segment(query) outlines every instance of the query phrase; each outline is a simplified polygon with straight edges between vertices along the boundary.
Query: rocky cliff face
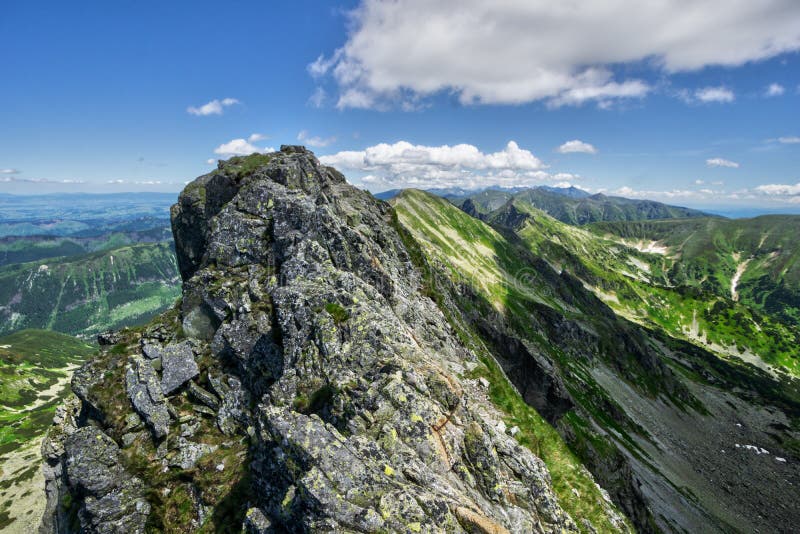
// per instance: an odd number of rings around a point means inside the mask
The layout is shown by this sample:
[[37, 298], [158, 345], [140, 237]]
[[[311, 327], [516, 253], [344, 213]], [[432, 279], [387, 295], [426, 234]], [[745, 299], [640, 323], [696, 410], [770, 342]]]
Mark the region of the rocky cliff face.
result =
[[[102, 351], [76, 374], [72, 385], [77, 398], [61, 410], [43, 448], [47, 465], [49, 507], [43, 532], [126, 532], [246, 529], [250, 532], [577, 532], [578, 526], [558, 504], [545, 463], [507, 433], [500, 414], [488, 399], [485, 382], [466, 378], [478, 360], [460, 340], [438, 306], [421, 292], [421, 278], [391, 221], [392, 208], [348, 184], [336, 170], [321, 166], [312, 154], [299, 147], [283, 147], [279, 153], [222, 161], [218, 170], [188, 185], [171, 212], [184, 293], [178, 307], [143, 329], [104, 337]], [[546, 381], [544, 396], [557, 396], [564, 386]], [[605, 503], [607, 514], [623, 529], [625, 520]]]

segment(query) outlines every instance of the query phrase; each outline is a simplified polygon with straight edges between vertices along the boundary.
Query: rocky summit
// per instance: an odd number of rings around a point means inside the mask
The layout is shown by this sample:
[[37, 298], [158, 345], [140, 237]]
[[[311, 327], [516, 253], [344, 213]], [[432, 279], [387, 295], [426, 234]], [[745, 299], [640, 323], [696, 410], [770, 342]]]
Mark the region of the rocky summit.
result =
[[[462, 532], [477, 533], [594, 531], [590, 518], [573, 518], [561, 505], [545, 463], [506, 428], [503, 412], [489, 399], [490, 382], [471, 373], [479, 364], [478, 355], [425, 290], [425, 281], [389, 205], [346, 183], [345, 178], [302, 147], [283, 146], [279, 152], [221, 161], [218, 169], [189, 183], [172, 209], [172, 224], [183, 288], [178, 305], [145, 327], [103, 336], [101, 350], [73, 376], [74, 397], [60, 408], [43, 446], [49, 503], [42, 532], [188, 532], [192, 531], [303, 532]], [[602, 491], [594, 504], [604, 523], [626, 531], [629, 525]]]

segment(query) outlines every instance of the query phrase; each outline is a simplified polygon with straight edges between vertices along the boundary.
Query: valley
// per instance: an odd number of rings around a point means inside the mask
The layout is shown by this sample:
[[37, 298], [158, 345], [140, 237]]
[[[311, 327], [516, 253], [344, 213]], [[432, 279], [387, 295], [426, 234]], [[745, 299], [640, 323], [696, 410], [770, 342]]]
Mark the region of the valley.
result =
[[40, 448], [44, 434], [51, 425], [58, 407], [70, 393], [69, 382], [74, 371], [96, 350], [93, 346], [66, 335], [40, 330], [23, 330], [0, 338], [0, 418], [2, 425], [0, 436], [0, 531], [29, 532], [38, 528], [44, 509], [44, 477], [42, 471]]
[[[667, 284], [653, 292], [649, 280], [664, 273], [663, 257], [620, 246], [583, 229], [563, 225], [538, 210], [514, 204], [485, 218], [496, 225], [494, 229], [425, 192], [405, 191], [393, 200], [401, 221], [414, 236], [441, 277], [431, 291], [450, 294], [465, 323], [485, 342], [525, 400], [548, 418], [615, 499], [635, 521], [638, 530], [726, 531], [734, 525], [746, 531], [759, 528], [752, 518], [763, 509], [775, 488], [760, 487], [757, 498], [734, 492], [720, 494], [719, 484], [736, 487], [743, 473], [761, 473], [755, 477], [783, 481], [783, 491], [792, 492], [799, 473], [782, 461], [797, 454], [800, 392], [786, 365], [783, 373], [765, 373], [738, 357], [710, 353], [705, 344], [669, 324], [679, 316], [668, 304], [681, 304], [686, 322], [692, 322], [691, 307], [705, 308], [701, 293], [688, 302]], [[584, 286], [601, 296], [615, 293], [605, 302], [643, 326], [645, 330], [617, 318], [597, 300], [582, 293]], [[480, 258], [481, 271], [476, 276], [462, 265], [471, 258]], [[751, 455], [744, 442], [772, 451], [769, 455]], [[769, 522], [787, 514], [786, 509], [777, 509]], [[644, 507], [653, 515], [641, 516]], [[449, 237], [454, 230], [460, 239]]]

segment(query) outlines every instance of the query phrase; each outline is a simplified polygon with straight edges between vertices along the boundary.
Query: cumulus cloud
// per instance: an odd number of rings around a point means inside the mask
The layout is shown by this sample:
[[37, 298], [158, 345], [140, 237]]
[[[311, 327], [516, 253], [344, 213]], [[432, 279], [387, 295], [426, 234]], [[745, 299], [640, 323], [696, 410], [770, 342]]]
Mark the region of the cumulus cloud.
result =
[[252, 143], [267, 139], [267, 136], [264, 135], [259, 133], [252, 133], [247, 139], [248, 142]]
[[[240, 156], [249, 155], [255, 153], [264, 153], [275, 152], [274, 148], [269, 147], [265, 148], [260, 148], [254, 145], [247, 139], [238, 138], [222, 144], [214, 149], [214, 153], [223, 156]], [[249, 139], [254, 140], [252, 134]]]
[[778, 138], [778, 142], [782, 144], [800, 144], [800, 137], [796, 136], [788, 136], [784, 137], [780, 137]]
[[788, 184], [767, 184], [755, 187], [755, 191], [761, 194], [772, 196], [796, 196], [800, 195], [800, 183], [792, 185]]
[[711, 158], [706, 160], [706, 165], [710, 167], [718, 167], [735, 168], [739, 168], [739, 163], [725, 159], [721, 158]]
[[391, 144], [382, 143], [359, 151], [344, 151], [320, 157], [321, 162], [344, 170], [357, 171], [365, 173], [361, 181], [372, 186], [429, 188], [438, 187], [473, 187], [495, 185], [510, 187], [528, 185], [554, 179], [562, 180], [577, 179], [576, 175], [565, 173], [553, 175], [545, 171], [546, 165], [528, 150], [519, 147], [514, 141], [510, 141], [502, 150], [491, 153], [484, 153], [475, 146], [468, 144], [434, 146], [414, 145], [404, 140]]
[[236, 98], [225, 98], [221, 100], [216, 99], [197, 107], [191, 106], [187, 108], [187, 112], [192, 115], [198, 116], [221, 115], [225, 108], [240, 103]]
[[[352, 22], [345, 44], [331, 54], [321, 55], [306, 68], [314, 78], [333, 77], [339, 88], [338, 106], [371, 108], [400, 103], [441, 92], [454, 94], [462, 103], [516, 104], [543, 100], [557, 106], [596, 101], [606, 107], [610, 101], [622, 98], [641, 98], [651, 89], [647, 82], [621, 74], [620, 65], [637, 63], [658, 75], [698, 70], [711, 65], [736, 66], [800, 49], [800, 4], [795, 0], [748, 1], [744, 0], [695, 0], [690, 7], [678, 0], [643, 2], [638, 0], [553, 2], [549, 0], [505, 0], [501, 2], [462, 0], [454, 10], [452, 2], [442, 0], [363, 0], [351, 14]], [[609, 39], [608, 35], [624, 35], [625, 39]]]
[[303, 143], [308, 146], [316, 148], [321, 147], [325, 147], [335, 142], [336, 138], [335, 136], [324, 138], [317, 136], [312, 136], [305, 130], [303, 130], [298, 133], [297, 140]]
[[210, 158], [206, 160], [206, 163], [209, 165], [215, 165], [217, 162], [217, 160], [213, 158]]
[[707, 87], [696, 90], [693, 96], [694, 100], [703, 103], [729, 103], [735, 101], [735, 95], [730, 89], [721, 86], [719, 87]]
[[568, 141], [558, 147], [557, 152], [562, 154], [575, 153], [581, 153], [596, 154], [598, 151], [593, 145], [576, 139]]
[[786, 89], [781, 85], [777, 83], [771, 83], [764, 92], [767, 97], [774, 97], [783, 95]]

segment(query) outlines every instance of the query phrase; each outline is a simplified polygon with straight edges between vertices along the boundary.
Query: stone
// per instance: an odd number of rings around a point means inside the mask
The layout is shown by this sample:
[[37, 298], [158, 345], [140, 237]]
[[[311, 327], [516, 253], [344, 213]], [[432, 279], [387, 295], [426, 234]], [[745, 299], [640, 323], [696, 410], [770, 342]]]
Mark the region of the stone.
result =
[[151, 365], [149, 361], [140, 356], [136, 355], [130, 358], [126, 373], [126, 387], [128, 396], [135, 410], [145, 421], [156, 439], [161, 439], [167, 435], [170, 421], [170, 416], [157, 374]]
[[190, 381], [187, 387], [188, 395], [194, 400], [201, 403], [212, 410], [212, 412], [218, 410], [220, 405], [219, 399], [214, 395], [192, 381]]
[[145, 524], [151, 508], [145, 497], [142, 482], [124, 471], [120, 464], [119, 449], [114, 441], [99, 429], [92, 427], [85, 427], [79, 429], [66, 439], [66, 472], [70, 488], [87, 496], [83, 501], [78, 513], [78, 517], [83, 528], [94, 532], [122, 532], [145, 533]]
[[169, 466], [180, 468], [185, 470], [193, 468], [202, 457], [218, 449], [216, 446], [200, 443], [193, 442], [183, 437], [179, 437], [177, 443], [177, 450], [169, 459]]
[[170, 395], [188, 381], [199, 375], [199, 369], [194, 358], [194, 354], [190, 345], [186, 342], [165, 346], [161, 351], [162, 373], [161, 386], [162, 390], [165, 395]]

